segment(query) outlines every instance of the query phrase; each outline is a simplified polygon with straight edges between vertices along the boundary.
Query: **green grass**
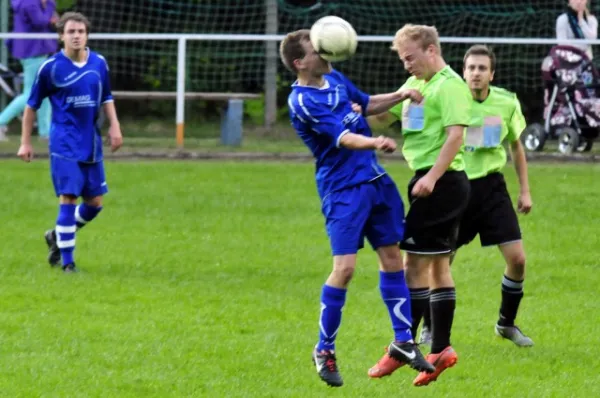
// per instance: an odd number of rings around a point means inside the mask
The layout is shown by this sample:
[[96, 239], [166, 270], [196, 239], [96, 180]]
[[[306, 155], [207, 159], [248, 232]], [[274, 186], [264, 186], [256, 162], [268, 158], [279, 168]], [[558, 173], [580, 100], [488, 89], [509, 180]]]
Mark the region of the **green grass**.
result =
[[[536, 347], [521, 350], [492, 336], [497, 313], [503, 264], [497, 249], [481, 249], [475, 243], [461, 251], [453, 268], [459, 301], [452, 338], [460, 359], [457, 366], [443, 374], [438, 382], [420, 390], [410, 385], [416, 373], [404, 367], [391, 377], [374, 381], [367, 378], [366, 370], [377, 361], [392, 336], [387, 313], [379, 297], [376, 258], [370, 249], [360, 253], [357, 274], [351, 286], [337, 347], [346, 386], [336, 390], [328, 389], [318, 378], [309, 358], [317, 337], [318, 297], [331, 263], [310, 164], [280, 163], [107, 162], [110, 191], [100, 217], [78, 234], [76, 256], [82, 273], [68, 276], [47, 267], [42, 232], [54, 223], [57, 208], [49, 179], [47, 162], [0, 161], [2, 246], [0, 262], [0, 395], [8, 397], [161, 397], [180, 396], [225, 397], [389, 397], [393, 396], [480, 397], [591, 397], [600, 395], [598, 315], [600, 311], [598, 259], [600, 207], [598, 201], [600, 166], [533, 165], [530, 172], [535, 211], [521, 220], [528, 257], [528, 273], [519, 324], [535, 339]], [[403, 192], [410, 175], [402, 163], [386, 164]], [[515, 193], [515, 179], [512, 172], [506, 173], [511, 191]]]
[[[309, 153], [305, 145], [298, 139], [255, 138], [251, 137], [244, 139], [242, 146], [223, 146], [218, 138], [190, 138], [185, 140], [184, 145], [184, 150], [187, 151], [207, 153], [226, 152], [249, 152], [256, 153], [260, 152], [269, 153]], [[117, 154], [134, 153], [138, 152], [149, 153], [173, 154], [179, 151], [176, 144], [175, 138], [151, 138], [135, 137], [125, 139], [124, 144]], [[16, 155], [20, 142], [18, 138], [11, 137], [11, 141], [5, 142], [0, 142], [0, 154], [7, 156]], [[48, 154], [48, 142], [35, 139], [31, 141], [36, 154]], [[103, 149], [108, 159], [111, 156], [109, 147], [105, 146]]]

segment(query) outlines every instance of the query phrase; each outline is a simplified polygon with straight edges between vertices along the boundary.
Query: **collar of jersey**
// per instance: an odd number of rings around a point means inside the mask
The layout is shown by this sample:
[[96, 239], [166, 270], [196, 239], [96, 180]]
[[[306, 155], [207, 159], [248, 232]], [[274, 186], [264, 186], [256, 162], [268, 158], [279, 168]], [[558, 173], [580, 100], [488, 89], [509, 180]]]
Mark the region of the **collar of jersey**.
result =
[[[89, 47], [86, 47], [85, 49], [87, 54], [86, 57], [86, 59], [83, 65], [81, 66], [85, 66], [88, 63], [91, 51], [90, 51]], [[61, 52], [62, 56], [68, 60], [73, 63], [74, 66], [80, 67], [64, 53], [64, 49], [61, 49]]]
[[292, 87], [310, 88], [310, 89], [323, 90], [330, 88], [330, 84], [328, 80], [326, 79], [325, 78], [325, 83], [322, 87], [308, 86], [302, 86], [298, 84], [298, 80], [295, 81], [292, 85]]

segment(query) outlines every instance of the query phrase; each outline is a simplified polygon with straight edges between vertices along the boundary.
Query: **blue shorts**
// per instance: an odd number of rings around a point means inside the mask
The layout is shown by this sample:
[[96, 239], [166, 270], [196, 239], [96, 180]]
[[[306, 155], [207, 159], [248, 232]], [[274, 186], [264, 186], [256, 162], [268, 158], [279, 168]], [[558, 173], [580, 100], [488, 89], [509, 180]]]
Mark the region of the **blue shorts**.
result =
[[385, 246], [398, 244], [403, 239], [404, 229], [404, 206], [396, 185], [387, 174], [373, 181], [330, 193], [323, 199], [322, 210], [326, 220], [326, 228], [330, 241], [333, 255], [339, 255], [356, 254], [364, 245], [364, 238], [367, 238], [373, 249]]
[[94, 197], [104, 195], [109, 191], [105, 180], [105, 175], [104, 166], [102, 161], [94, 163], [83, 163], [52, 155], [50, 161], [50, 172], [56, 195], [73, 195], [77, 197]]

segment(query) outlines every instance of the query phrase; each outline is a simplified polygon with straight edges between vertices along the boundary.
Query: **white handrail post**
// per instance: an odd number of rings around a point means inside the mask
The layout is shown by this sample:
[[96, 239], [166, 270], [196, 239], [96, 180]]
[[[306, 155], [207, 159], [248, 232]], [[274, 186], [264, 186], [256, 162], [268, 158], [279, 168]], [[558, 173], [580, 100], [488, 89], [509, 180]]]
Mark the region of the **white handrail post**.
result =
[[176, 108], [176, 142], [179, 149], [183, 148], [184, 142], [184, 121], [185, 99], [185, 87], [186, 65], [186, 37], [179, 37], [178, 40], [177, 69], [177, 85]]

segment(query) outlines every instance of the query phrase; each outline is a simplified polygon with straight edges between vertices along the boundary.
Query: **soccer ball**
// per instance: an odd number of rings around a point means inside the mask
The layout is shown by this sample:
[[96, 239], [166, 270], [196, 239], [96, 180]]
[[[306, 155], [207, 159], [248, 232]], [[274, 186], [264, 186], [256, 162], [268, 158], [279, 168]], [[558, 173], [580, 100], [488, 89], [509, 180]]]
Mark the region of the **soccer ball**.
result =
[[348, 59], [355, 54], [358, 42], [356, 32], [350, 23], [341, 18], [334, 16], [326, 16], [316, 21], [312, 26], [310, 30], [310, 39], [313, 46], [319, 55], [323, 58], [331, 62], [343, 61]]

